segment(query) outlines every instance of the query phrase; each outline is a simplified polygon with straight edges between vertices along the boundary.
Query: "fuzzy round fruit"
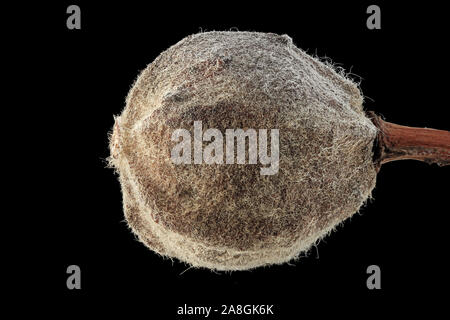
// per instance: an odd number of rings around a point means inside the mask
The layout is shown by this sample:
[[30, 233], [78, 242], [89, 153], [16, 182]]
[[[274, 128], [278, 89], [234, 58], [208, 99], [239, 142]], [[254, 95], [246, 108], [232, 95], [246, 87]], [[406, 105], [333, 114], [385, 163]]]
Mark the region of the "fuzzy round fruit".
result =
[[[265, 265], [283, 263], [297, 257], [341, 222], [354, 214], [370, 195], [376, 181], [376, 169], [372, 160], [372, 148], [378, 130], [364, 113], [362, 106], [363, 99], [356, 84], [326, 64], [298, 49], [287, 35], [247, 32], [208, 32], [188, 36], [164, 52], [141, 73], [129, 93], [123, 113], [116, 120], [110, 142], [111, 162], [118, 172], [122, 188], [125, 215], [130, 227], [149, 248], [164, 256], [177, 258], [194, 266], [220, 270], [243, 270]], [[202, 121], [203, 131], [213, 127], [223, 132], [230, 128], [279, 129], [279, 171], [272, 175], [260, 175], [260, 164], [174, 164], [170, 153], [176, 143], [171, 138], [174, 131], [183, 127], [193, 135], [193, 121]]]

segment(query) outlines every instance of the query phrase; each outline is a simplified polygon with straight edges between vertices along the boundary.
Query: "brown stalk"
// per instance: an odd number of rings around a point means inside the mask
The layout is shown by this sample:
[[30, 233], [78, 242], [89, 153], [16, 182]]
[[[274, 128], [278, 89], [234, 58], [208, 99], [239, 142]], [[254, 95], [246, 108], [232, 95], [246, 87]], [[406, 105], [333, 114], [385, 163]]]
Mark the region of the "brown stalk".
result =
[[367, 112], [372, 121], [379, 130], [374, 146], [374, 162], [378, 170], [385, 163], [398, 160], [412, 159], [422, 161], [429, 163], [435, 163], [442, 167], [450, 164], [450, 131], [403, 126], [388, 122], [383, 120], [373, 112]]

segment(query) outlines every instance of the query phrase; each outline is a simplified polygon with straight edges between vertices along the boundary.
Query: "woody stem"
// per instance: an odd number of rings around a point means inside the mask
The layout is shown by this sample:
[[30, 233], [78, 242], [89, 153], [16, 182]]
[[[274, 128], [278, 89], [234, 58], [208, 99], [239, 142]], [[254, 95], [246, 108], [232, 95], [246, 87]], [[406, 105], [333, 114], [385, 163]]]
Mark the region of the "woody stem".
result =
[[383, 120], [373, 112], [367, 112], [372, 121], [379, 130], [374, 146], [374, 161], [378, 169], [383, 163], [399, 160], [410, 159], [422, 161], [429, 163], [435, 163], [441, 166], [450, 165], [450, 131], [403, 126], [388, 122]]

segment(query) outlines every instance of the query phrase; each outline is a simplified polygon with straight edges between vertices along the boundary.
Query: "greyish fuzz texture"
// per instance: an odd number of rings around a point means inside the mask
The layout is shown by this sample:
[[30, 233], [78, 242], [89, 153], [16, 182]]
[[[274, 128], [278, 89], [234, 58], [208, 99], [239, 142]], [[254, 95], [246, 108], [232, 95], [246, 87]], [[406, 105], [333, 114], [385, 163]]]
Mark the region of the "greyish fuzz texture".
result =
[[[243, 270], [271, 264], [281, 264], [297, 257], [341, 222], [354, 214], [370, 195], [376, 181], [376, 170], [372, 161], [372, 147], [377, 131], [362, 109], [363, 98], [355, 83], [293, 45], [291, 38], [274, 34], [247, 32], [208, 32], [188, 36], [164, 52], [141, 73], [129, 93], [123, 113], [116, 119], [110, 141], [111, 163], [117, 170], [122, 188], [125, 215], [130, 227], [146, 246], [163, 256], [177, 258], [193, 266], [221, 270]], [[172, 131], [183, 127], [193, 133], [193, 121], [202, 121], [203, 129], [218, 128], [223, 134], [227, 128], [279, 129], [280, 160], [279, 171], [276, 175], [260, 175], [260, 165], [174, 164], [171, 160], [171, 149], [177, 143], [171, 141]]]

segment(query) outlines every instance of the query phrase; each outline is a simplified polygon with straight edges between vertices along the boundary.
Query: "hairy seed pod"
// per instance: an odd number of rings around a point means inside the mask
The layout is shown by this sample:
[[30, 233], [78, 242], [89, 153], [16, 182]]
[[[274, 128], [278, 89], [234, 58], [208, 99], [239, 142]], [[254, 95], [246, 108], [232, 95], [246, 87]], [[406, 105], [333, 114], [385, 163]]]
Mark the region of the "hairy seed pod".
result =
[[[242, 270], [270, 264], [280, 264], [297, 257], [341, 222], [353, 215], [366, 201], [375, 185], [377, 168], [373, 160], [373, 149], [378, 130], [362, 109], [363, 98], [356, 84], [327, 65], [296, 47], [289, 36], [255, 32], [208, 32], [189, 36], [165, 51], [139, 75], [128, 95], [123, 113], [116, 118], [110, 141], [111, 163], [117, 170], [122, 188], [125, 215], [130, 227], [147, 247], [164, 256], [177, 258], [194, 266], [220, 270]], [[273, 174], [261, 174], [262, 164], [249, 164], [249, 150], [244, 164], [210, 163], [173, 163], [171, 152], [177, 143], [172, 136], [177, 129], [185, 129], [194, 137], [194, 121], [202, 122], [201, 134], [214, 127], [224, 134], [230, 128], [279, 130], [279, 170]], [[192, 139], [194, 144], [198, 142], [203, 149], [211, 142]]]

